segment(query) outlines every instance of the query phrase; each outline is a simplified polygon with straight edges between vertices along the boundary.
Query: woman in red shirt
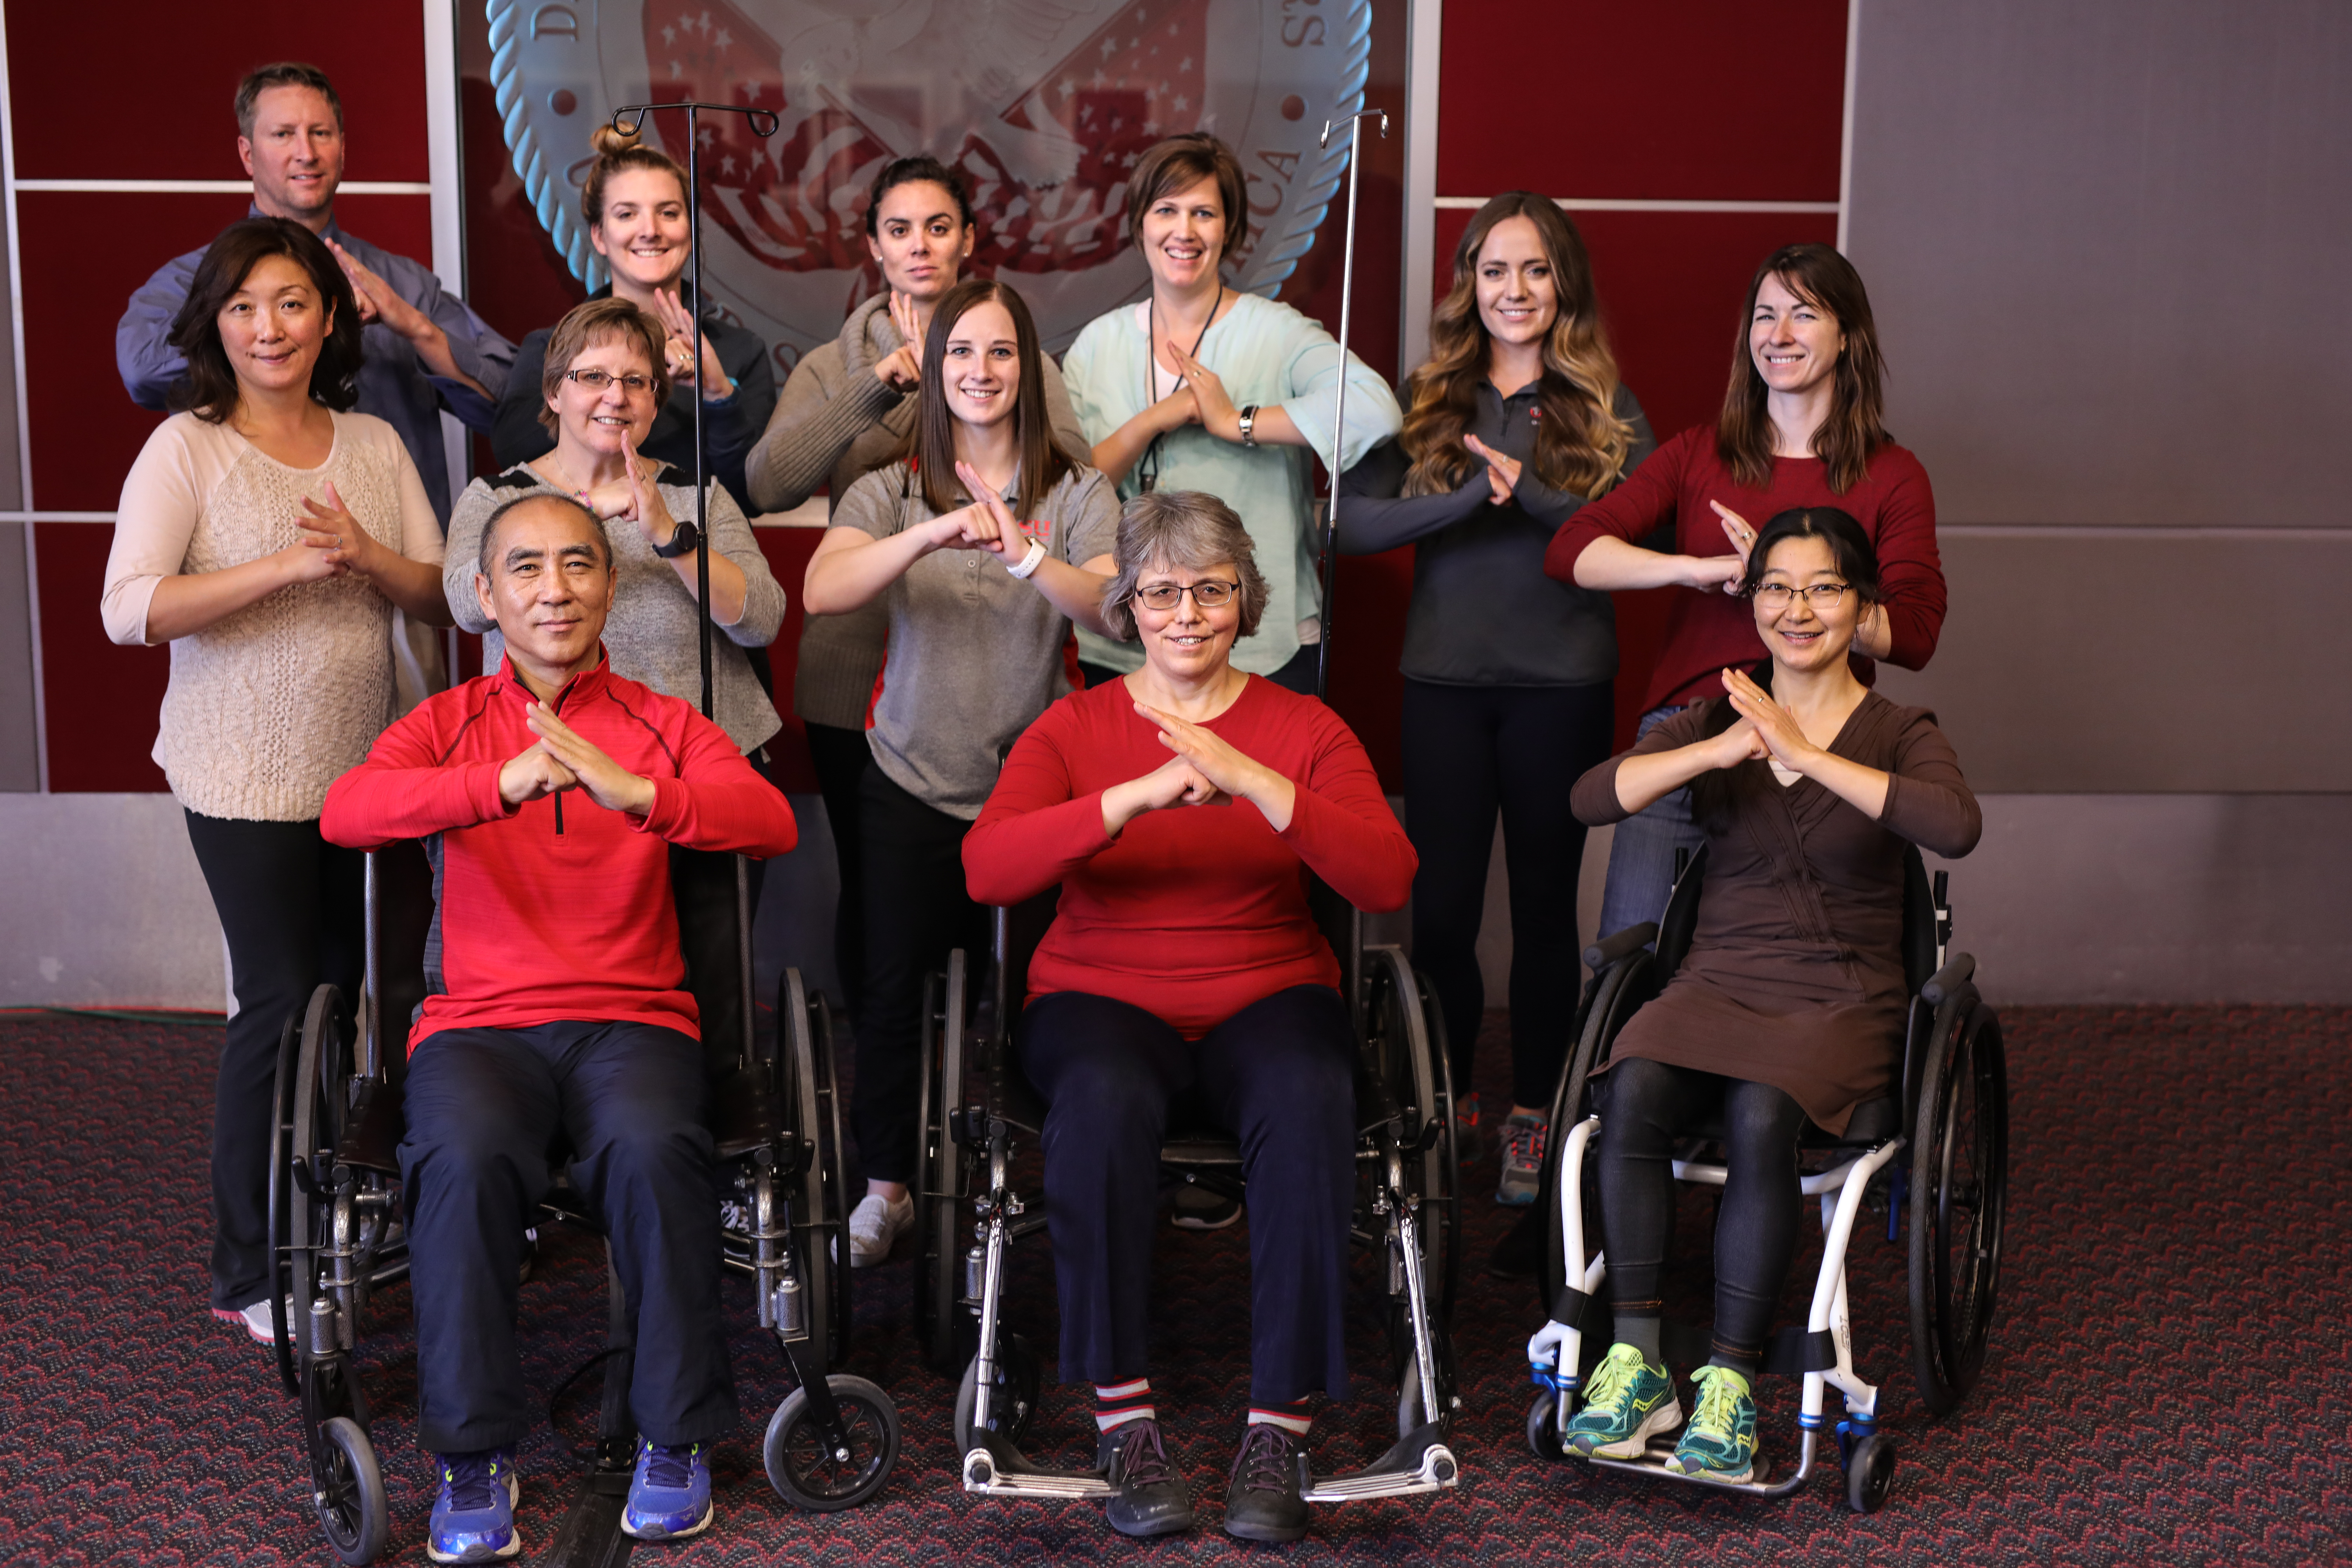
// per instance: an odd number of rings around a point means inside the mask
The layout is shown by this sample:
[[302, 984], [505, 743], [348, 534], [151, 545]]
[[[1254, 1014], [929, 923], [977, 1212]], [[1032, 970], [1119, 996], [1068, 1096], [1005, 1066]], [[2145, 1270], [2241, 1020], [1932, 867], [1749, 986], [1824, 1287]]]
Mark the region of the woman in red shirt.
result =
[[[1832, 247], [1801, 243], [1773, 252], [1754, 275], [1718, 426], [1683, 431], [1609, 493], [1580, 509], [1557, 532], [1545, 557], [1548, 575], [1588, 589], [1625, 590], [1679, 585], [1699, 592], [1675, 604], [1637, 734], [1720, 692], [1720, 669], [1756, 664], [1765, 653], [1746, 606], [1735, 596], [1755, 534], [1748, 523], [1799, 507], [1832, 506], [1855, 518], [1879, 561], [1885, 596], [1857, 627], [1852, 647], [1855, 675], [1869, 685], [1874, 658], [1920, 669], [1933, 654], [1946, 611], [1946, 592], [1936, 543], [1933, 499], [1925, 468], [1883, 427], [1883, 365], [1866, 290], [1853, 265]], [[1599, 930], [1605, 934], [1661, 914], [1671, 887], [1675, 848], [1700, 847], [1686, 789], [1676, 789], [1616, 826]], [[1636, 542], [1671, 521], [1679, 554], [1641, 549]]]
[[1096, 1384], [1101, 1459], [1118, 1452], [1123, 1489], [1108, 1509], [1113, 1528], [1138, 1536], [1187, 1529], [1190, 1498], [1161, 1442], [1148, 1375], [1147, 1316], [1160, 1147], [1171, 1103], [1181, 1098], [1242, 1142], [1252, 1246], [1252, 1409], [1227, 1495], [1226, 1530], [1247, 1540], [1296, 1540], [1307, 1524], [1297, 1478], [1313, 1392], [1345, 1392], [1342, 1312], [1354, 1181], [1356, 1045], [1335, 959], [1307, 904], [1309, 870], [1364, 910], [1397, 910], [1408, 900], [1417, 859], [1359, 742], [1328, 707], [1231, 666], [1233, 641], [1255, 631], [1267, 596], [1245, 527], [1228, 506], [1204, 494], [1165, 490], [1126, 503], [1104, 619], [1144, 647], [1143, 669], [1058, 700], [1019, 739], [962, 850], [973, 900], [1012, 905], [1060, 884], [1057, 915], [1029, 968], [1031, 996], [1014, 1034], [1019, 1061], [1049, 1108], [1041, 1142], [1061, 1310], [1061, 1369]]

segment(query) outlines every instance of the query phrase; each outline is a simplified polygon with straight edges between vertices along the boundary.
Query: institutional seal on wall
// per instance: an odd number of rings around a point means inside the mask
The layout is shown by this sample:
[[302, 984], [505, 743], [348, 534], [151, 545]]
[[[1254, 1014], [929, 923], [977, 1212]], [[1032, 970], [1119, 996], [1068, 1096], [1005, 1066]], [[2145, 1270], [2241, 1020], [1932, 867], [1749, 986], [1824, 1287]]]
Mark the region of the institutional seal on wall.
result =
[[[1369, 50], [1369, 0], [487, 0], [496, 100], [512, 162], [540, 219], [574, 273], [593, 288], [605, 279], [579, 221], [579, 188], [593, 129], [624, 105], [691, 99], [762, 108], [779, 116], [779, 132], [762, 142], [737, 114], [702, 117], [699, 153], [705, 285], [718, 303], [775, 346], [781, 369], [837, 333], [846, 310], [881, 287], [862, 232], [865, 190], [888, 159], [926, 152], [961, 169], [971, 183], [982, 236], [969, 271], [1013, 280], [1032, 307], [1049, 348], [1059, 351], [1089, 319], [1146, 292], [1147, 270], [1126, 240], [1125, 184], [1139, 154], [1162, 136], [1211, 130], [1234, 148], [1248, 174], [1248, 234], [1227, 269], [1240, 288], [1273, 295], [1310, 244], [1345, 167], [1346, 141], [1318, 150], [1322, 123], [1361, 109]], [[685, 163], [685, 115], [651, 116], [646, 135]]]

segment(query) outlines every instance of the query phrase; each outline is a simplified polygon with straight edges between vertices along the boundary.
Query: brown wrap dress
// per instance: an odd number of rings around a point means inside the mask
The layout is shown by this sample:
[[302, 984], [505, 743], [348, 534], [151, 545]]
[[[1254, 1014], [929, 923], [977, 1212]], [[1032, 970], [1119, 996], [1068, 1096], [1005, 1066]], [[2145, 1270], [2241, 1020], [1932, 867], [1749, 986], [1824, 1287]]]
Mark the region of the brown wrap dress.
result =
[[[1885, 807], [1876, 821], [1809, 777], [1783, 785], [1764, 761], [1748, 761], [1726, 773], [1727, 804], [1717, 820], [1698, 823], [1709, 840], [1705, 888], [1691, 950], [1658, 998], [1637, 1012], [1617, 1037], [1612, 1058], [1639, 1057], [1781, 1089], [1826, 1132], [1842, 1134], [1853, 1108], [1894, 1089], [1908, 999], [1901, 955], [1905, 842], [1948, 858], [1966, 855], [1979, 840], [1982, 818], [1952, 748], [1927, 710], [1902, 707], [1868, 692], [1828, 748], [1834, 754], [1891, 774]], [[1629, 752], [1588, 772], [1573, 788], [1571, 809], [1590, 826], [1623, 820], [1614, 781], [1623, 755], [1670, 751], [1699, 741], [1719, 697], [1659, 723]]]

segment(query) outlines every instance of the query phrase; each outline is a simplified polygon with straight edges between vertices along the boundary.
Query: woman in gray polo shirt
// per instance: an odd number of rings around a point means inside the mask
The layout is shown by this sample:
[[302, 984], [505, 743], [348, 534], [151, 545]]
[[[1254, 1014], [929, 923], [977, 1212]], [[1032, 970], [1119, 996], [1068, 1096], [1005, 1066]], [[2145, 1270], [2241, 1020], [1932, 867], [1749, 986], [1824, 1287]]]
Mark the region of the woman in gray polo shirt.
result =
[[1115, 488], [1057, 446], [1047, 416], [1043, 358], [1028, 308], [1010, 287], [979, 279], [961, 281], [938, 302], [924, 342], [916, 421], [907, 458], [865, 476], [839, 499], [804, 580], [808, 612], [834, 616], [881, 599], [889, 616], [886, 661], [866, 731], [875, 765], [862, 780], [858, 820], [865, 924], [864, 1009], [859, 1016], [853, 1125], [869, 1191], [850, 1215], [852, 1265], [881, 1263], [915, 1213], [907, 1190], [916, 1162], [920, 1001], [924, 979], [959, 944], [976, 951], [987, 943], [986, 914], [966, 893], [961, 841], [992, 791], [1004, 755], [1025, 727], [1074, 685], [1064, 656], [1072, 622], [1103, 632], [1100, 603], [1119, 515]]

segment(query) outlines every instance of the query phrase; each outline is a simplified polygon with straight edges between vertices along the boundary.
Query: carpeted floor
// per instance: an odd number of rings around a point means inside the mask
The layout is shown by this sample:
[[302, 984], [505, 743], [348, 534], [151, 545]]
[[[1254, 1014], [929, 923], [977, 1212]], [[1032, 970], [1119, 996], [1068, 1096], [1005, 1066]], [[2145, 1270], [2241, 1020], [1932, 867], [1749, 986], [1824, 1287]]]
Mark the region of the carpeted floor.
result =
[[[909, 1262], [861, 1275], [856, 1370], [894, 1393], [907, 1434], [897, 1474], [877, 1503], [825, 1520], [795, 1514], [772, 1493], [759, 1467], [758, 1435], [786, 1385], [779, 1357], [751, 1323], [748, 1287], [729, 1280], [744, 1434], [718, 1458], [719, 1524], [705, 1541], [636, 1555], [662, 1564], [1225, 1562], [1272, 1551], [1299, 1563], [1608, 1560], [1631, 1563], [2321, 1563], [2352, 1562], [2347, 1331], [2352, 1226], [2352, 1010], [2025, 1009], [2007, 1016], [2015, 1112], [2009, 1258], [1990, 1363], [1970, 1404], [1939, 1422], [1923, 1416], [1908, 1374], [1900, 1250], [1865, 1237], [1853, 1251], [1860, 1368], [1879, 1381], [1903, 1456], [1894, 1497], [1875, 1517], [1845, 1512], [1834, 1468], [1792, 1501], [1757, 1505], [1535, 1460], [1524, 1444], [1524, 1338], [1540, 1318], [1530, 1288], [1468, 1270], [1455, 1332], [1468, 1404], [1456, 1437], [1466, 1482], [1443, 1500], [1320, 1510], [1316, 1534], [1292, 1549], [1243, 1549], [1215, 1525], [1245, 1390], [1244, 1251], [1239, 1236], [1161, 1232], [1160, 1407], [1203, 1516], [1192, 1536], [1139, 1544], [1111, 1535], [1089, 1505], [1003, 1505], [961, 1494], [947, 1430], [951, 1388], [919, 1368], [909, 1345]], [[297, 1419], [263, 1352], [205, 1317], [204, 1161], [215, 1029], [20, 1016], [0, 1029], [0, 1562], [26, 1564], [331, 1563], [308, 1510]], [[362, 1355], [396, 1518], [393, 1561], [419, 1563], [430, 1469], [414, 1446], [415, 1371], [404, 1286], [373, 1308]], [[525, 1292], [527, 1374], [544, 1393], [600, 1341], [604, 1307], [597, 1244], [570, 1237]], [[1318, 1422], [1322, 1468], [1384, 1447], [1392, 1395], [1371, 1385], [1379, 1329], [1369, 1310], [1360, 1324], [1357, 1396]], [[523, 1450], [525, 1539], [542, 1547], [572, 1492], [570, 1451], [593, 1412], [581, 1408]], [[1472, 1264], [1503, 1230], [1491, 1152], [1464, 1173]], [[1015, 1274], [1025, 1324], [1051, 1346], [1051, 1289], [1043, 1245], [1027, 1247]], [[1055, 1392], [1033, 1449], [1090, 1447], [1083, 1402]], [[1693, 1200], [1671, 1290], [1704, 1286], [1704, 1199]], [[1764, 1441], [1785, 1455], [1793, 1436], [1794, 1384], [1767, 1380]], [[1505, 1094], [1504, 1044], [1490, 1026], [1477, 1071], [1489, 1108]]]

